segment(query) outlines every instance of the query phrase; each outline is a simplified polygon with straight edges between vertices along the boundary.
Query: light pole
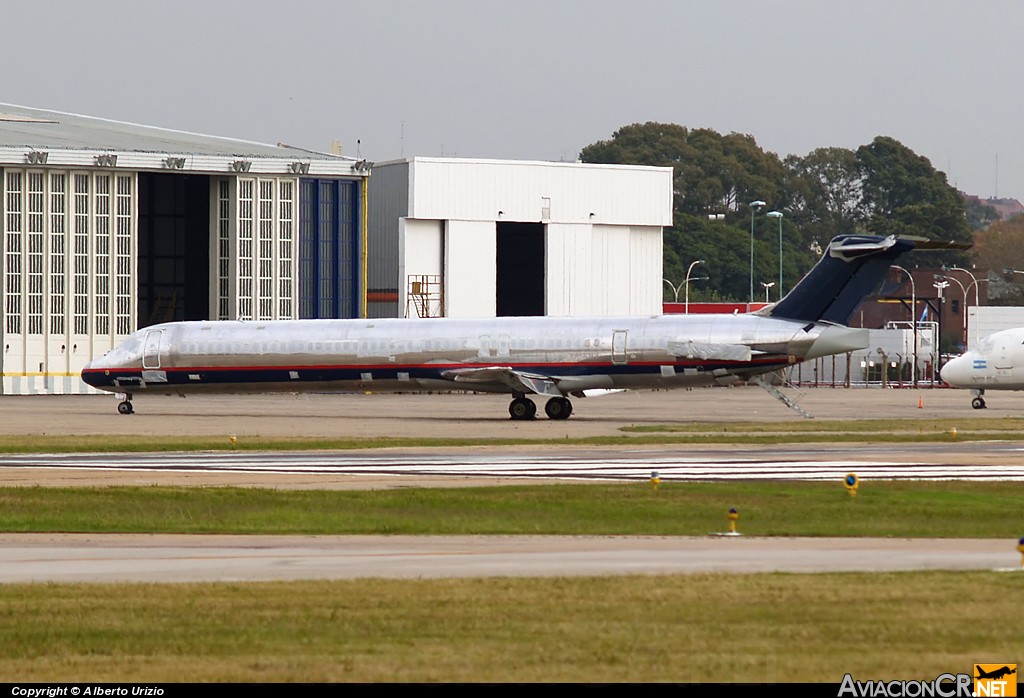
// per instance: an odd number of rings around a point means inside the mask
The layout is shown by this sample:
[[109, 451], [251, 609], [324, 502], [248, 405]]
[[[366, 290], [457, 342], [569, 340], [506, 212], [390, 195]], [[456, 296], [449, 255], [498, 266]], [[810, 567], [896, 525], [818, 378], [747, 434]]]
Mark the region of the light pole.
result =
[[933, 282], [933, 287], [937, 289], [938, 303], [938, 316], [937, 320], [938, 340], [933, 343], [933, 350], [935, 350], [935, 354], [936, 373], [941, 373], [942, 365], [942, 324], [944, 309], [944, 291], [949, 285], [949, 280], [942, 280]]
[[778, 284], [778, 292], [780, 300], [781, 300], [783, 292], [782, 273], [783, 262], [782, 255], [782, 220], [784, 216], [782, 212], [778, 211], [772, 211], [765, 214], [768, 218], [774, 218], [778, 219], [779, 230], [778, 231], [778, 261], [779, 265]]
[[766, 205], [765, 201], [756, 200], [749, 203], [751, 210], [750, 243], [750, 275], [749, 279], [750, 283], [749, 303], [753, 303], [754, 283], [753, 277], [754, 273], [754, 221], [755, 213], [762, 207]]
[[775, 282], [761, 282], [765, 292], [765, 303], [768, 304], [769, 302], [769, 289], [774, 286], [775, 286]]
[[689, 266], [686, 274], [685, 281], [685, 303], [684, 312], [688, 315], [688, 289], [689, 283], [691, 279], [691, 271], [695, 265], [705, 263], [705, 260], [694, 260]]
[[[948, 271], [960, 271], [968, 274], [972, 279], [972, 284], [967, 285], [964, 296], [964, 326], [965, 344], [969, 346], [969, 334], [968, 330], [969, 318], [969, 309], [968, 292], [973, 284], [975, 291], [975, 307], [980, 306], [978, 288], [979, 281], [975, 275], [969, 270], [958, 266], [952, 266]], [[987, 281], [986, 278], [981, 281]]]
[[[949, 280], [956, 283], [961, 288], [964, 300], [963, 346], [965, 350], [968, 342], [967, 306], [968, 302], [967, 297], [967, 291], [963, 284], [959, 280], [954, 277], [939, 274], [935, 274], [934, 277], [938, 282], [948, 285]], [[940, 284], [935, 284], [937, 288]], [[941, 289], [939, 292], [941, 299]]]
[[913, 384], [914, 388], [918, 388], [918, 340], [916, 310], [916, 287], [913, 276], [909, 271], [902, 267], [897, 265], [891, 265], [891, 268], [901, 271], [907, 275], [910, 280], [912, 289], [912, 297], [911, 318], [913, 333]]
[[678, 289], [672, 282], [667, 279], [663, 278], [663, 282], [668, 285], [671, 289], [673, 293], [674, 298], [674, 302], [678, 302]]
[[[949, 271], [961, 271], [968, 274], [972, 278], [973, 284], [971, 284], [975, 286], [975, 306], [979, 305], [978, 289], [977, 285], [978, 281], [977, 277], [970, 271], [966, 269], [957, 266], [949, 267]], [[971, 285], [968, 285], [967, 288], [969, 289]], [[965, 303], [967, 302], [965, 294]]]

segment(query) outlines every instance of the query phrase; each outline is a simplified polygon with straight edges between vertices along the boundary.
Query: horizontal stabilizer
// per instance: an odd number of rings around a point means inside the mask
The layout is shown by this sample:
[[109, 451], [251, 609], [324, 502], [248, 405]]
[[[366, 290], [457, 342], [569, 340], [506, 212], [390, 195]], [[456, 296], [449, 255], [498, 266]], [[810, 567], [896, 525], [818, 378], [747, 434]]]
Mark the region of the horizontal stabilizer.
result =
[[924, 250], [965, 250], [969, 249], [974, 245], [971, 243], [964, 243], [952, 241], [945, 241], [933, 240], [919, 236], [898, 235], [897, 239], [908, 241], [913, 243], [915, 249]]
[[690, 359], [739, 361], [751, 361], [752, 349], [745, 345], [698, 342], [688, 340], [686, 341], [668, 341], [668, 350], [673, 356]]

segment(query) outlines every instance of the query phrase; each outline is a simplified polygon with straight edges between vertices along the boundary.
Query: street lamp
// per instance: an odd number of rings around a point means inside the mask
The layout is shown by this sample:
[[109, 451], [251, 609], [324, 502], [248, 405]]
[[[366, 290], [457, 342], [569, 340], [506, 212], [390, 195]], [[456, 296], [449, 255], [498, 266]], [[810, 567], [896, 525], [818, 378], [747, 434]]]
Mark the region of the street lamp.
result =
[[969, 345], [969, 339], [968, 324], [969, 323], [968, 292], [973, 284], [975, 292], [975, 307], [979, 306], [979, 286], [980, 281], [988, 281], [984, 279], [979, 280], [970, 270], [956, 266], [948, 268], [948, 271], [960, 271], [968, 274], [972, 279], [972, 283], [967, 285], [964, 296], [964, 302], [965, 308], [964, 312], [965, 338], [965, 344]]
[[765, 292], [765, 304], [769, 303], [769, 289], [774, 286], [775, 286], [775, 282], [761, 282]]
[[[967, 307], [968, 303], [967, 296], [967, 291], [963, 284], [959, 280], [953, 277], [935, 273], [934, 278], [940, 283], [945, 284], [942, 288], [946, 287], [950, 281], [955, 282], [961, 289], [964, 301], [964, 308], [963, 337], [962, 344], [965, 349], [968, 342], [968, 328]], [[942, 296], [942, 291], [940, 288], [939, 292], [940, 300]], [[935, 283], [936, 288], [939, 288], [939, 283]]]
[[[978, 289], [977, 285], [978, 281], [977, 277], [970, 271], [964, 268], [955, 266], [949, 268], [949, 271], [961, 271], [968, 274], [972, 278], [973, 284], [975, 287], [975, 305], [978, 306], [979, 304]], [[965, 305], [967, 301], [965, 294]], [[969, 290], [970, 285], [966, 286]]]
[[901, 271], [907, 275], [910, 280], [912, 289], [912, 297], [911, 318], [913, 334], [913, 384], [916, 389], [918, 386], [918, 338], [916, 312], [916, 287], [913, 276], [909, 271], [902, 267], [897, 265], [891, 265], [891, 268]]
[[674, 298], [674, 302], [678, 302], [678, 289], [672, 282], [667, 279], [663, 279], [663, 283], [668, 284], [671, 289], [673, 293]]
[[750, 243], [750, 275], [749, 279], [750, 283], [749, 303], [753, 303], [754, 283], [753, 279], [754, 271], [754, 221], [755, 213], [762, 207], [766, 205], [766, 201], [756, 200], [749, 203], [751, 210]]
[[690, 275], [692, 270], [695, 265], [705, 263], [705, 260], [694, 260], [689, 266], [686, 274], [685, 281], [685, 303], [684, 312], [688, 315], [688, 291], [689, 283], [691, 279]]
[[778, 235], [778, 252], [779, 272], [778, 279], [779, 297], [781, 300], [783, 287], [782, 278], [782, 268], [783, 264], [782, 259], [782, 220], [784, 216], [782, 212], [778, 211], [772, 211], [765, 214], [768, 218], [774, 218], [778, 219], [779, 228]]
[[933, 287], [937, 289], [938, 303], [938, 341], [933, 343], [933, 347], [938, 347], [935, 353], [936, 361], [936, 372], [941, 374], [942, 364], [942, 322], [944, 310], [944, 291], [950, 284], [948, 280], [938, 280], [933, 283]]

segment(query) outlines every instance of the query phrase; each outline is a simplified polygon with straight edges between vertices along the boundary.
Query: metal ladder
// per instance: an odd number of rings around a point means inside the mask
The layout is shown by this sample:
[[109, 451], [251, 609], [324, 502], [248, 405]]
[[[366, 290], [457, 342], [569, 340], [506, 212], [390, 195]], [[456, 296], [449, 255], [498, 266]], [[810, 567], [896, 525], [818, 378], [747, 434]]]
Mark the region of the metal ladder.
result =
[[752, 379], [757, 384], [776, 399], [806, 419], [813, 419], [812, 415], [801, 407], [791, 398], [785, 394], [777, 387], [766, 380], [761, 376], [757, 376]]

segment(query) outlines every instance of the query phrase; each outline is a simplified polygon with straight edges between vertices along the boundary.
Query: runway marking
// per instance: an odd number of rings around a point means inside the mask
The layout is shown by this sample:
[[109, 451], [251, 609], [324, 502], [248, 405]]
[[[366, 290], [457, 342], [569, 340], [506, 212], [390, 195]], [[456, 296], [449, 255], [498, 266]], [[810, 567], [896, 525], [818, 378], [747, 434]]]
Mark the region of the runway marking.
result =
[[3, 456], [0, 468], [35, 468], [135, 472], [201, 472], [205, 473], [402, 476], [406, 475], [586, 480], [647, 480], [655, 470], [662, 481], [765, 480], [791, 480], [814, 481], [840, 479], [850, 472], [876, 479], [1024, 481], [1024, 465], [991, 465], [987, 466], [884, 461], [775, 459], [727, 456], [668, 456], [645, 453], [613, 453], [606, 456], [577, 458], [565, 455], [489, 455], [452, 453], [444, 456], [405, 454], [371, 455], [362, 454], [233, 452], [223, 453], [96, 454], [43, 454]]

